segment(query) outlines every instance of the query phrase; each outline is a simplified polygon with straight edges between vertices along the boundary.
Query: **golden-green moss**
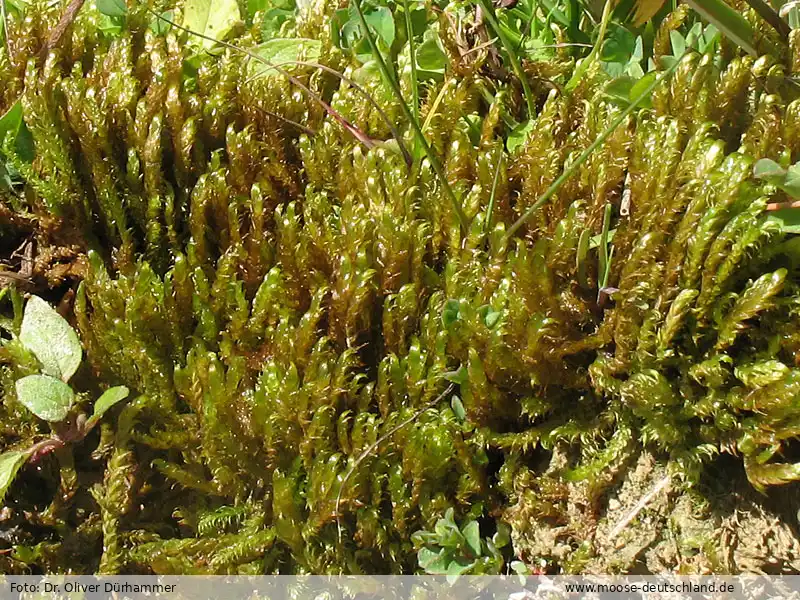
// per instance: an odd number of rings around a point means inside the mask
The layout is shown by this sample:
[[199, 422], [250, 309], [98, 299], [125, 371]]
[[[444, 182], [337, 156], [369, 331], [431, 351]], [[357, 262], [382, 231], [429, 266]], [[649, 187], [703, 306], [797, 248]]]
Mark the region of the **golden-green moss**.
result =
[[[27, 569], [176, 573], [335, 572], [408, 572], [417, 566], [410, 536], [454, 507], [459, 515], [504, 517], [519, 531], [531, 521], [563, 517], [567, 481], [590, 480], [586, 502], [597, 502], [624, 463], [646, 446], [690, 485], [717, 453], [740, 454], [752, 485], [763, 487], [799, 478], [798, 468], [778, 457], [798, 432], [800, 310], [797, 271], [800, 248], [764, 212], [772, 189], [753, 179], [753, 162], [764, 157], [791, 162], [800, 159], [800, 103], [780, 61], [733, 56], [727, 44], [714, 56], [688, 55], [648, 108], [629, 118], [519, 233], [508, 240], [505, 231], [622, 110], [602, 92], [603, 75], [596, 71], [571, 95], [540, 89], [541, 109], [526, 143], [498, 164], [501, 103], [514, 99], [502, 93], [491, 107], [482, 93], [495, 84], [475, 71], [430, 87], [421, 106], [429, 137], [472, 224], [465, 234], [426, 160], [407, 168], [378, 112], [346, 83], [313, 68], [299, 68], [298, 77], [352, 123], [385, 144], [366, 150], [317, 103], [281, 77], [249, 78], [244, 55], [228, 50], [200, 58], [196, 73], [187, 72], [188, 48], [180, 31], [157, 35], [147, 28], [147, 13], [131, 13], [126, 31], [112, 40], [98, 33], [92, 10], [80, 16], [69, 38], [42, 63], [34, 52], [56, 15], [44, 9], [10, 25], [15, 60], [0, 62], [4, 108], [20, 94], [37, 152], [33, 165], [16, 160], [27, 184], [13, 203], [50, 224], [36, 231], [44, 248], [66, 238], [88, 256], [73, 312], [91, 368], [81, 374], [84, 387], [124, 383], [138, 394], [102, 432], [95, 454], [74, 448], [80, 488], [72, 500], [45, 511], [52, 498], [34, 498], [26, 481], [10, 491], [14, 509], [40, 512], [12, 555], [0, 557], [9, 572]], [[322, 2], [296, 24], [297, 33], [323, 40], [322, 62], [356, 76], [396, 123], [403, 115], [375, 72], [354, 69], [330, 41]], [[38, 425], [15, 405], [12, 383], [19, 368], [5, 355], [2, 445], [34, 436]], [[449, 379], [457, 381], [467, 417], [462, 421], [446, 401], [429, 408], [359, 461], [363, 451], [437, 397]], [[604, 289], [597, 243], [610, 205], [613, 248]], [[537, 478], [537, 461], [557, 444], [569, 450], [559, 470]], [[472, 112], [489, 115], [476, 141], [462, 116]], [[497, 163], [501, 168], [490, 228], [484, 227]], [[257, 33], [245, 32], [234, 41], [245, 47], [259, 41]], [[451, 86], [433, 115], [428, 115], [441, 85]], [[81, 545], [80, 566], [66, 560]], [[307, 134], [274, 114], [314, 130]], [[58, 482], [58, 464], [46, 475]]]

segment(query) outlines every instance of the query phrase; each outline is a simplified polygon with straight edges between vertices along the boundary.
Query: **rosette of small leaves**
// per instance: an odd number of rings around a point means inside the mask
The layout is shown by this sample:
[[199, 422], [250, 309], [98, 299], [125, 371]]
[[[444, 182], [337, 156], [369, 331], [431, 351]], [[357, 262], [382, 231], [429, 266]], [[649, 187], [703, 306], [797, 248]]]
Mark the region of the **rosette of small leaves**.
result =
[[505, 562], [500, 549], [509, 542], [507, 534], [495, 535], [492, 539], [482, 538], [478, 521], [466, 518], [460, 527], [454, 519], [454, 512], [452, 508], [447, 510], [444, 517], [437, 520], [433, 531], [419, 531], [413, 534], [411, 538], [416, 548], [419, 567], [427, 574], [436, 575], [447, 575], [449, 578], [464, 574], [502, 574]]

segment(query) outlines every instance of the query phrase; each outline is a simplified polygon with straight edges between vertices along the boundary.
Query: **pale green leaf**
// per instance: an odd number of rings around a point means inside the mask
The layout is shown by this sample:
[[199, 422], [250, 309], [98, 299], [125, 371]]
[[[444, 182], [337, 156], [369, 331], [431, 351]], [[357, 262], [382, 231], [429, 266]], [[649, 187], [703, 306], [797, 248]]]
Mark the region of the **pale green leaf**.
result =
[[475, 557], [481, 556], [481, 541], [478, 521], [470, 521], [463, 528], [462, 533], [470, 550]]
[[4, 142], [7, 136], [11, 135], [13, 139], [16, 152], [22, 159], [28, 162], [32, 161], [35, 155], [35, 150], [32, 135], [25, 124], [22, 104], [18, 99], [0, 118], [0, 148]]
[[52, 422], [58, 422], [64, 420], [68, 414], [74, 400], [74, 392], [66, 383], [50, 376], [36, 374], [17, 380], [16, 385], [17, 400], [41, 419]]
[[800, 199], [800, 164], [794, 164], [787, 171], [784, 179], [778, 186], [789, 195], [792, 199]]
[[96, 5], [99, 12], [110, 17], [123, 17], [127, 15], [128, 9], [124, 0], [96, 0]]
[[416, 50], [416, 58], [419, 69], [431, 72], [443, 73], [447, 63], [447, 59], [446, 55], [442, 50], [437, 39], [432, 37], [422, 42]]
[[461, 421], [466, 421], [466, 412], [462, 402], [458, 396], [454, 396], [451, 400], [451, 407], [457, 419]]
[[516, 149], [524, 144], [529, 134], [533, 130], [534, 124], [534, 120], [528, 120], [518, 125], [512, 130], [507, 139], [506, 145], [509, 152], [513, 153]]
[[42, 372], [65, 382], [69, 380], [78, 368], [82, 359], [82, 349], [76, 333], [63, 317], [58, 314], [47, 302], [36, 296], [31, 296], [25, 307], [19, 338], [23, 345], [35, 355], [42, 365]]
[[130, 392], [128, 388], [124, 386], [118, 386], [107, 389], [95, 402], [92, 418], [94, 420], [99, 420], [106, 411], [121, 401], [127, 398]]
[[438, 575], [447, 573], [448, 561], [447, 553], [445, 549], [440, 549], [438, 553], [427, 548], [423, 547], [418, 551], [418, 559], [419, 565], [427, 574]]
[[756, 178], [765, 180], [772, 183], [777, 183], [782, 181], [788, 172], [776, 162], [770, 159], [760, 159], [754, 166], [753, 173]]
[[17, 473], [28, 457], [30, 453], [19, 451], [10, 451], [0, 455], [0, 502], [2, 502], [8, 489], [13, 481]]
[[767, 221], [777, 223], [780, 227], [781, 232], [788, 234], [800, 234], [800, 209], [794, 208], [783, 208], [769, 213], [767, 217]]
[[[184, 14], [182, 26], [189, 30], [217, 40], [223, 40], [241, 18], [239, 6], [236, 0], [187, 0], [184, 6]], [[210, 40], [192, 36], [189, 42], [202, 48], [209, 49], [216, 44]]]
[[255, 77], [263, 76], [270, 77], [280, 76], [279, 71], [270, 67], [269, 65], [279, 66], [284, 70], [292, 70], [292, 65], [285, 64], [295, 61], [315, 62], [319, 58], [322, 47], [322, 41], [302, 38], [274, 38], [256, 47], [253, 51], [267, 63], [252, 61], [251, 66], [251, 75]]

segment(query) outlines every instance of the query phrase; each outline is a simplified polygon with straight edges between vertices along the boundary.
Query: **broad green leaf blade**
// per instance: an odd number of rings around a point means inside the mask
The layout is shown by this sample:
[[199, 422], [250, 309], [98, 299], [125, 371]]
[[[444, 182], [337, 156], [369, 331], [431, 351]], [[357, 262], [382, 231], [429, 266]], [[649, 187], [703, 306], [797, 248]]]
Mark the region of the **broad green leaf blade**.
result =
[[41, 419], [51, 422], [59, 422], [66, 418], [74, 400], [74, 393], [68, 385], [58, 379], [44, 375], [31, 375], [16, 381], [16, 389], [18, 400], [27, 408]]
[[761, 159], [754, 164], [753, 174], [756, 179], [762, 179], [773, 183], [777, 183], [783, 180], [787, 173], [787, 171], [776, 162], [770, 159]]
[[446, 550], [442, 548], [438, 553], [424, 547], [418, 551], [418, 559], [419, 565], [427, 574], [438, 575], [447, 573], [448, 561]]
[[[291, 66], [284, 64], [296, 61], [315, 62], [319, 58], [322, 47], [322, 41], [302, 38], [274, 38], [254, 48], [254, 52], [270, 65], [280, 66], [285, 70], [290, 70]], [[252, 61], [250, 67], [252, 77], [273, 77], [280, 76], [280, 72], [261, 62]]]
[[462, 533], [470, 550], [475, 557], [481, 556], [481, 541], [478, 521], [471, 521], [463, 527]]
[[462, 402], [458, 396], [453, 396], [451, 403], [451, 407], [456, 417], [460, 421], [466, 421], [466, 412]]
[[7, 112], [0, 117], [0, 148], [9, 134], [13, 137], [16, 151], [22, 159], [28, 162], [32, 161], [35, 155], [35, 150], [32, 136], [24, 121], [23, 107], [19, 99], [15, 104], [11, 106]]
[[436, 38], [431, 37], [422, 42], [416, 51], [416, 57], [417, 65], [421, 70], [429, 72], [444, 73], [447, 62], [447, 57], [441, 48]]
[[91, 418], [94, 420], [98, 420], [102, 417], [104, 413], [116, 404], [127, 398], [130, 392], [128, 388], [124, 386], [116, 386], [105, 391], [95, 402], [93, 414]]
[[[222, 40], [241, 19], [238, 3], [234, 0], [187, 0], [184, 9], [183, 27], [192, 31], [217, 40]], [[189, 42], [206, 49], [212, 48], [216, 44], [210, 40], [191, 36]]]
[[752, 56], [757, 57], [758, 53], [754, 44], [754, 34], [752, 28], [745, 18], [738, 12], [721, 0], [686, 0], [689, 5], [726, 36]]
[[13, 481], [17, 473], [28, 457], [30, 453], [19, 451], [10, 451], [0, 455], [0, 502], [1, 504], [8, 489]]
[[82, 349], [76, 333], [65, 320], [44, 300], [36, 296], [31, 296], [25, 307], [20, 335], [20, 342], [33, 353], [42, 364], [42, 372], [53, 377], [68, 381], [78, 368], [82, 359]]
[[110, 17], [123, 17], [127, 15], [128, 9], [124, 0], [96, 0], [96, 5], [99, 12]]
[[786, 208], [770, 212], [767, 217], [767, 221], [776, 222], [780, 227], [780, 232], [787, 234], [800, 234], [800, 209], [794, 208]]
[[793, 199], [800, 199], [800, 164], [794, 164], [787, 171], [784, 179], [778, 186], [789, 195]]

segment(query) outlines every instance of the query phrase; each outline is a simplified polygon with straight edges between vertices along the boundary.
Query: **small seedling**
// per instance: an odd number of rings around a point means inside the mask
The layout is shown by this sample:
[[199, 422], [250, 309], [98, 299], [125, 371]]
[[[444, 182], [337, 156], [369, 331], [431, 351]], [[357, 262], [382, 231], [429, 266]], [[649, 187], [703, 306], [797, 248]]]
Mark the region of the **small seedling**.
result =
[[[500, 549], [510, 544], [510, 530], [507, 524], [498, 523], [497, 531], [492, 538], [481, 538], [479, 522], [469, 518], [460, 526], [455, 522], [453, 509], [449, 507], [444, 517], [437, 521], [433, 531], [418, 531], [412, 535], [412, 540], [417, 548], [419, 566], [425, 573], [433, 575], [446, 575], [451, 580], [462, 574], [502, 574], [505, 562]], [[513, 567], [517, 573], [518, 564]]]
[[15, 382], [18, 401], [39, 418], [51, 424], [53, 435], [26, 449], [5, 452], [0, 457], [0, 502], [20, 469], [27, 460], [36, 461], [44, 455], [71, 442], [81, 441], [95, 427], [105, 413], [116, 404], [128, 397], [128, 387], [118, 386], [108, 389], [97, 399], [91, 416], [82, 413], [70, 418], [76, 394], [67, 383], [80, 366], [82, 359], [82, 349], [76, 333], [65, 320], [45, 300], [33, 295], [25, 306], [19, 335], [3, 342], [5, 346], [22, 345], [21, 351], [33, 354], [40, 366], [40, 372], [23, 377]]

